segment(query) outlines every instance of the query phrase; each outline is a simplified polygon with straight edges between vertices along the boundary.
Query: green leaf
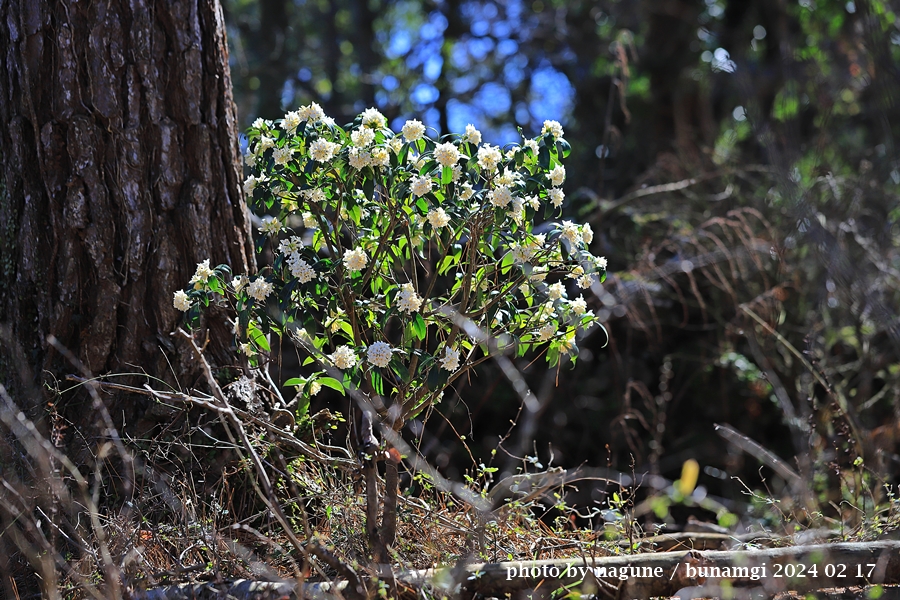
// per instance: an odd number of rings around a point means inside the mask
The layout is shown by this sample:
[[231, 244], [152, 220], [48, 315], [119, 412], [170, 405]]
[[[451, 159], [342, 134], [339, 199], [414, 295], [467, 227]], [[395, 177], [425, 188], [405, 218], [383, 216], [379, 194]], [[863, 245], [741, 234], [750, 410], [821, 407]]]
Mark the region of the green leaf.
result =
[[255, 324], [251, 323], [249, 330], [250, 339], [254, 342], [257, 347], [267, 352], [271, 350], [267, 337]]
[[556, 145], [560, 155], [564, 158], [568, 157], [571, 151], [571, 147], [567, 141], [563, 140], [557, 140]]
[[551, 345], [547, 352], [547, 362], [550, 367], [555, 367], [559, 362], [559, 353], [558, 344], [551, 344]]
[[449, 378], [450, 372], [436, 365], [428, 372], [427, 383], [429, 390], [435, 391], [441, 389], [447, 382]]
[[370, 372], [370, 379], [374, 390], [377, 395], [384, 396], [384, 384], [382, 376], [374, 368]]
[[506, 275], [514, 264], [514, 257], [512, 252], [507, 252], [501, 260], [500, 269], [501, 274]]
[[410, 325], [412, 333], [417, 340], [421, 341], [425, 339], [427, 331], [427, 326], [421, 314], [417, 313], [415, 317], [411, 322]]
[[330, 377], [322, 377], [317, 380], [322, 386], [328, 387], [334, 390], [339, 392], [343, 395], [346, 395], [345, 387], [341, 382], [334, 378]]
[[298, 404], [296, 410], [296, 414], [297, 420], [299, 420], [306, 416], [308, 412], [310, 404], [310, 396], [307, 394], [303, 394], [298, 400]]
[[539, 150], [539, 165], [544, 171], [549, 170], [551, 162], [551, 157], [549, 148], [545, 146], [541, 146]]
[[307, 382], [305, 378], [294, 377], [289, 379], [283, 383], [283, 387], [302, 386]]
[[460, 256], [459, 254], [447, 254], [439, 263], [437, 269], [439, 275], [443, 275], [459, 262]]
[[453, 172], [451, 167], [444, 166], [442, 170], [441, 179], [441, 184], [444, 185], [451, 183], [452, 179]]
[[389, 366], [390, 366], [391, 371], [395, 374], [400, 381], [405, 382], [409, 380], [409, 372], [407, 368], [401, 363], [398, 357], [393, 357]]

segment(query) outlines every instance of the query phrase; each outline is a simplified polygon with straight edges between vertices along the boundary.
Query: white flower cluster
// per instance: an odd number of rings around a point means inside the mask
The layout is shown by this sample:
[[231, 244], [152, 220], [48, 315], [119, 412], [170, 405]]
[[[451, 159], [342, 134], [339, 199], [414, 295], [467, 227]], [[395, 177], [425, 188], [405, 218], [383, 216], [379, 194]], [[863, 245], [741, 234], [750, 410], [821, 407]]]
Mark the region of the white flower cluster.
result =
[[374, 343], [367, 348], [367, 361], [376, 367], [383, 368], [387, 366], [391, 360], [392, 350], [391, 346], [388, 343], [381, 341]]
[[426, 176], [413, 176], [411, 183], [411, 190], [414, 196], [420, 197], [432, 191], [433, 187], [433, 183], [430, 177]]
[[492, 172], [496, 170], [503, 157], [498, 147], [487, 144], [478, 149], [477, 155], [477, 161], [479, 166], [489, 172]]
[[406, 122], [402, 128], [401, 132], [406, 141], [412, 142], [422, 138], [426, 131], [426, 129], [423, 123], [414, 119], [406, 121]]
[[207, 284], [209, 277], [214, 276], [214, 272], [209, 265], [209, 259], [207, 259], [197, 265], [195, 273], [190, 280], [189, 283], [195, 287], [195, 289], [202, 289]]
[[447, 214], [444, 209], [439, 207], [430, 210], [426, 217], [428, 221], [434, 229], [439, 229], [449, 224], [451, 218]]
[[262, 222], [259, 228], [262, 232], [268, 235], [277, 235], [281, 230], [282, 225], [278, 218], [273, 216], [268, 215], [262, 218]]
[[416, 294], [412, 283], [405, 283], [400, 286], [400, 291], [397, 295], [397, 303], [398, 309], [402, 312], [410, 313], [418, 311], [423, 301], [421, 297]]
[[177, 290], [174, 294], [173, 302], [174, 308], [180, 311], [184, 312], [190, 309], [191, 305], [190, 299], [187, 294], [184, 290]]
[[263, 277], [259, 277], [252, 281], [251, 281], [247, 287], [247, 293], [252, 297], [261, 302], [265, 300], [268, 295], [271, 294], [274, 289], [273, 283], [266, 281]]
[[460, 355], [459, 351], [446, 345], [444, 357], [440, 358], [441, 367], [446, 370], [453, 372], [459, 368], [460, 360]]
[[358, 363], [358, 358], [352, 348], [347, 345], [341, 345], [335, 349], [335, 352], [328, 356], [328, 357], [337, 369], [346, 370], [354, 367]]
[[358, 247], [357, 248], [345, 251], [343, 257], [343, 263], [348, 270], [352, 272], [360, 271], [365, 267], [368, 262], [368, 257], [362, 248]]
[[305, 284], [315, 279], [316, 273], [312, 266], [300, 256], [299, 252], [293, 252], [286, 255], [288, 266], [291, 273], [299, 282]]
[[462, 155], [453, 143], [449, 142], [446, 143], [438, 144], [434, 151], [434, 157], [436, 161], [444, 167], [452, 167], [458, 162]]

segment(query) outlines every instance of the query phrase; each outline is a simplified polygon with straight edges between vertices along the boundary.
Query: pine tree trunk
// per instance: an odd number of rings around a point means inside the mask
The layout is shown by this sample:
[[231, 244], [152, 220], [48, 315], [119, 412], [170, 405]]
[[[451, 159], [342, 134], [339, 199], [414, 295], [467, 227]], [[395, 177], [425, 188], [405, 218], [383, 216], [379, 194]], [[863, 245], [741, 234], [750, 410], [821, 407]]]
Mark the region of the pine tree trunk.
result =
[[[0, 345], [0, 379], [32, 418], [38, 417], [49, 397], [27, 392], [78, 370], [47, 341], [52, 334], [94, 374], [146, 372], [178, 388], [196, 384], [198, 368], [183, 340], [170, 335], [182, 318], [172, 303], [173, 292], [187, 284], [197, 262], [210, 258], [212, 265], [227, 263], [240, 273], [253, 267], [248, 214], [241, 195], [237, 118], [233, 102], [222, 11], [218, 0], [108, 0], [79, 1], [0, 0], [0, 324], [5, 326], [8, 340]], [[130, 428], [156, 417], [145, 398], [105, 397], [116, 427]], [[77, 393], [60, 408], [83, 452], [90, 449], [89, 426], [100, 420]], [[211, 315], [207, 324], [212, 331], [206, 353], [217, 367], [235, 363], [229, 327], [223, 315]], [[14, 358], [13, 346], [20, 346], [31, 374], [26, 377]]]

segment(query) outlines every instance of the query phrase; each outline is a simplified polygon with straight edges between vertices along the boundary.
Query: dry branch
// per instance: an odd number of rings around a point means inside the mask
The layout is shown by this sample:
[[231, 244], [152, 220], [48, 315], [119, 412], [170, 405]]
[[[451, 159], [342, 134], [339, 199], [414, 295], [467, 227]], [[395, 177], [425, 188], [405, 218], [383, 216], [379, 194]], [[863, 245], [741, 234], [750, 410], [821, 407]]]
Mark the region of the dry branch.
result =
[[[497, 597], [538, 588], [548, 591], [565, 586], [603, 597], [640, 599], [680, 595], [684, 598], [714, 595], [715, 590], [731, 586], [739, 597], [751, 593], [770, 597], [783, 592], [804, 592], [834, 588], [900, 583], [900, 541], [879, 541], [875, 542], [829, 544], [742, 551], [668, 552], [606, 557], [475, 564], [397, 573], [394, 578], [398, 586], [416, 590], [431, 586], [444, 595], [457, 591], [465, 597], [477, 594], [486, 597]], [[293, 596], [294, 583], [257, 583], [238, 581], [228, 588], [229, 597], [237, 598]], [[158, 600], [164, 598], [212, 598], [212, 588], [221, 592], [225, 586], [204, 585], [178, 586], [135, 594], [135, 600]], [[308, 582], [302, 586], [305, 597], [320, 600], [331, 600], [334, 589], [346, 589], [346, 581], [333, 584]], [[265, 591], [273, 595], [251, 596]]]

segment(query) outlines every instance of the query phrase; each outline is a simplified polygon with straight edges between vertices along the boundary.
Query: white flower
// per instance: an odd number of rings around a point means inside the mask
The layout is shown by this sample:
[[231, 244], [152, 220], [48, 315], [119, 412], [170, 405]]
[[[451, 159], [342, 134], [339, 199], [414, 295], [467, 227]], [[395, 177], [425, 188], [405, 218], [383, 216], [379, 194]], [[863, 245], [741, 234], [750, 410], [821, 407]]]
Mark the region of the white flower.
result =
[[285, 165], [290, 160], [292, 151], [291, 147], [285, 146], [280, 148], [276, 148], [273, 152], [273, 158], [276, 165]]
[[521, 224], [524, 220], [524, 199], [516, 197], [512, 197], [512, 206], [508, 214], [517, 224]]
[[403, 146], [403, 142], [399, 136], [396, 136], [390, 140], [388, 144], [390, 148], [395, 154], [399, 154]]
[[364, 148], [370, 145], [375, 139], [375, 134], [373, 130], [367, 127], [364, 127], [351, 133], [351, 140], [354, 146]]
[[390, 165], [390, 155], [387, 149], [383, 147], [376, 147], [371, 152], [370, 165], [378, 167], [386, 167]]
[[447, 225], [450, 221], [450, 217], [446, 213], [443, 208], [436, 208], [430, 210], [427, 215], [427, 219], [434, 229], [438, 229]]
[[364, 251], [359, 247], [352, 250], [345, 250], [343, 257], [343, 261], [346, 268], [352, 272], [360, 271], [365, 267], [368, 261], [368, 258]]
[[534, 249], [529, 243], [519, 243], [513, 242], [510, 247], [512, 253], [515, 261], [520, 264], [527, 262], [534, 254]]
[[274, 285], [261, 277], [260, 277], [249, 283], [247, 290], [248, 294], [259, 301], [264, 301], [267, 296], [274, 290]]
[[277, 218], [273, 216], [267, 215], [262, 218], [262, 223], [258, 230], [269, 235], [273, 235], [278, 233], [281, 229], [281, 223]]
[[582, 237], [580, 227], [571, 221], [564, 220], [561, 227], [561, 236], [570, 242], [574, 247], [582, 243]]
[[369, 127], [374, 129], [383, 128], [385, 125], [386, 120], [383, 114], [375, 108], [367, 108], [361, 115], [361, 122], [364, 127]]
[[259, 179], [252, 175], [249, 175], [245, 180], [243, 184], [243, 191], [246, 196], [251, 196], [257, 185], [259, 183]]
[[308, 189], [301, 191], [300, 195], [308, 201], [314, 203], [319, 203], [324, 202], [326, 198], [324, 190], [316, 188], [312, 189]]
[[490, 172], [494, 171], [502, 160], [502, 156], [498, 147], [487, 144], [479, 149], [477, 154], [478, 164], [480, 167]]
[[206, 284], [209, 277], [214, 275], [214, 271], [209, 267], [209, 259], [207, 259], [197, 265], [195, 273], [189, 283], [194, 284], [199, 283]]
[[367, 348], [367, 361], [377, 367], [383, 368], [389, 364], [391, 358], [392, 352], [391, 346], [388, 343], [381, 341], [374, 343]]
[[300, 125], [301, 121], [300, 115], [298, 111], [293, 111], [285, 114], [281, 127], [288, 133], [292, 135], [295, 134], [296, 128]]
[[512, 169], [504, 169], [501, 175], [497, 178], [496, 183], [499, 185], [512, 186], [517, 183], [521, 181], [522, 175], [516, 172]]
[[552, 120], [545, 120], [543, 123], [542, 132], [540, 133], [544, 134], [551, 133], [554, 138], [558, 140], [563, 138], [564, 134], [563, 129], [561, 125], [558, 121]]
[[432, 180], [426, 176], [413, 176], [412, 180], [411, 189], [412, 193], [417, 197], [420, 197], [428, 193], [432, 190]]
[[397, 295], [396, 301], [399, 310], [402, 312], [410, 313], [418, 311], [422, 303], [422, 298], [417, 295], [415, 291], [412, 283], [405, 283], [400, 286], [401, 291]]
[[358, 363], [358, 358], [355, 354], [352, 348], [347, 345], [341, 345], [335, 349], [335, 352], [329, 356], [330, 359], [337, 368], [343, 370], [354, 367]]
[[512, 195], [508, 187], [504, 185], [500, 185], [494, 190], [488, 193], [488, 197], [491, 204], [496, 207], [504, 208], [512, 201]]
[[436, 145], [433, 155], [436, 161], [444, 167], [450, 167], [456, 164], [462, 155], [453, 143], [448, 142]]
[[470, 143], [476, 145], [481, 144], [482, 137], [480, 131], [473, 126], [475, 125], [469, 124], [466, 127], [465, 133], [460, 140], [464, 143]]
[[255, 166], [257, 161], [257, 156], [254, 154], [249, 152], [244, 155], [244, 162], [247, 166], [251, 168]]
[[539, 210], [540, 206], [540, 202], [537, 197], [532, 195], [533, 196], [528, 196], [524, 199], [530, 207], [535, 211]]
[[248, 342], [246, 343], [240, 343], [239, 348], [240, 352], [248, 356], [254, 356], [254, 350], [251, 344]]
[[582, 289], [586, 289], [590, 288], [593, 282], [593, 277], [588, 274], [584, 274], [579, 277], [577, 283]]
[[586, 303], [583, 296], [579, 295], [577, 299], [570, 301], [570, 306], [573, 312], [576, 316], [580, 316], [584, 314], [587, 308]]
[[292, 274], [301, 283], [307, 283], [315, 278], [315, 270], [304, 260], [295, 254], [289, 262], [289, 267]]
[[452, 172], [451, 181], [454, 183], [458, 183], [462, 176], [463, 171], [461, 165], [457, 164], [453, 164], [451, 168], [452, 168]]
[[318, 224], [314, 216], [311, 212], [303, 212], [302, 214], [303, 224], [305, 228], [310, 229], [315, 229]]
[[314, 102], [307, 106], [301, 106], [297, 113], [301, 122], [309, 120], [309, 122], [314, 123], [324, 120], [325, 116], [324, 112], [318, 103]]
[[607, 265], [608, 263], [606, 257], [598, 257], [595, 261], [597, 268], [605, 270], [607, 269]]
[[593, 242], [594, 233], [590, 224], [584, 224], [581, 229], [581, 235], [585, 243], [589, 245]]
[[548, 191], [549, 197], [554, 208], [559, 208], [562, 204], [564, 200], [564, 195], [563, 191], [559, 188], [553, 188]]
[[560, 281], [550, 285], [548, 293], [550, 300], [558, 300], [564, 297], [566, 293], [564, 285]]
[[349, 162], [352, 167], [358, 170], [362, 169], [369, 165], [371, 161], [371, 154], [367, 151], [356, 147], [352, 147], [349, 152]]
[[546, 341], [552, 338], [557, 332], [556, 325], [550, 322], [542, 326], [537, 332], [539, 341], [542, 342]]
[[267, 121], [260, 117], [259, 117], [252, 122], [252, 127], [256, 129], [264, 129], [267, 125]]
[[304, 245], [302, 239], [297, 236], [291, 236], [290, 238], [282, 240], [279, 244], [278, 250], [287, 257], [298, 252], [302, 249]]
[[552, 169], [549, 174], [550, 181], [553, 186], [560, 186], [564, 181], [566, 176], [566, 172], [565, 167], [561, 165], [558, 165]]
[[474, 191], [473, 187], [471, 183], [464, 183], [461, 187], [459, 194], [461, 200], [465, 201], [470, 199], [474, 195]]
[[190, 299], [187, 294], [184, 290], [177, 290], [174, 294], [173, 302], [174, 308], [180, 311], [184, 312], [190, 309], [191, 305]]
[[273, 137], [267, 136], [261, 136], [257, 149], [257, 153], [261, 155], [263, 153], [267, 150], [274, 147], [275, 141]]
[[309, 396], [315, 396], [320, 392], [322, 388], [322, 384], [318, 381], [314, 381], [310, 384], [309, 391]]
[[426, 129], [423, 123], [414, 119], [412, 120], [407, 120], [401, 130], [403, 137], [409, 142], [416, 141], [424, 136]]
[[531, 280], [536, 281], [543, 281], [546, 277], [548, 270], [547, 266], [535, 266], [532, 270], [530, 277]]
[[539, 149], [537, 141], [533, 139], [526, 139], [523, 144], [525, 148], [531, 150], [535, 157], [539, 153]]
[[446, 370], [453, 372], [459, 368], [460, 356], [459, 351], [447, 346], [445, 348], [445, 355], [440, 359], [441, 367]]
[[231, 284], [235, 292], [235, 294], [239, 294], [244, 287], [249, 284], [249, 280], [247, 276], [242, 275], [232, 278]]
[[332, 159], [339, 145], [318, 137], [310, 146], [309, 150], [311, 158], [318, 162], [325, 162]]

